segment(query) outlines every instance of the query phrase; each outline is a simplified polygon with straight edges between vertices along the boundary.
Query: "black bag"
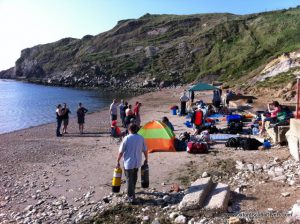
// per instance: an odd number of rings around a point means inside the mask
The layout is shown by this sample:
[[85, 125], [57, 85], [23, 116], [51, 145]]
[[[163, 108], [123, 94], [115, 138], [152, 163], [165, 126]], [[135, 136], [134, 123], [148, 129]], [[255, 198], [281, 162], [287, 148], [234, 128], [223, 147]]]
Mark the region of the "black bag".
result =
[[240, 147], [244, 150], [258, 150], [258, 147], [263, 145], [263, 143], [262, 143], [256, 139], [254, 138], [244, 138], [240, 140]]
[[141, 184], [142, 188], [148, 188], [149, 186], [149, 168], [148, 163], [145, 162], [141, 167]]
[[174, 140], [174, 146], [177, 152], [178, 151], [186, 151], [187, 144], [186, 141], [180, 140], [176, 138]]
[[240, 146], [240, 138], [238, 137], [232, 137], [234, 138], [229, 138], [225, 144], [226, 147], [232, 147], [239, 148]]
[[247, 103], [250, 104], [254, 103], [253, 102], [253, 100], [254, 99], [251, 98], [247, 99]]
[[217, 127], [213, 125], [209, 126], [209, 133], [212, 134], [218, 133], [219, 131]]
[[243, 133], [243, 123], [241, 122], [230, 122], [228, 125], [227, 129], [227, 133], [230, 134], [236, 134], [241, 133], [239, 134]]

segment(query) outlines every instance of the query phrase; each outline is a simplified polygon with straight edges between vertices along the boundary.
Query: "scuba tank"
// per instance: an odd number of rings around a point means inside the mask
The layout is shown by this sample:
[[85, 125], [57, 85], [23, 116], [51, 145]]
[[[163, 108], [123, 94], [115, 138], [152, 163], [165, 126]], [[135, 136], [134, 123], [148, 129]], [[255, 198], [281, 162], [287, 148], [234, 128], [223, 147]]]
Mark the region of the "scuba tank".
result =
[[120, 191], [121, 183], [122, 173], [122, 169], [120, 167], [116, 167], [114, 170], [112, 181], [112, 192], [115, 193], [121, 192]]
[[149, 186], [149, 167], [147, 162], [145, 161], [141, 168], [141, 184], [142, 188], [148, 188]]

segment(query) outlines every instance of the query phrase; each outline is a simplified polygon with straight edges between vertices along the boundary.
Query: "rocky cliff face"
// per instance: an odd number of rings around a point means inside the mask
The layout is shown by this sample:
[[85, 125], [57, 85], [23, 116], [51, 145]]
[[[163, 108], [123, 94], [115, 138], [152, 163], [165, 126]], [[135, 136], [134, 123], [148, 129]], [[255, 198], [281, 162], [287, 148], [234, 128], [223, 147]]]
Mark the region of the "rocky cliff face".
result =
[[300, 50], [294, 52], [286, 53], [273, 60], [267, 64], [261, 73], [261, 76], [256, 76], [257, 81], [264, 81], [269, 78], [271, 78], [283, 73], [289, 72], [291, 70], [295, 70], [292, 72], [296, 75], [299, 74], [300, 70]]
[[[65, 38], [59, 41], [22, 50], [20, 58], [16, 62], [15, 67], [0, 73], [0, 78], [9, 78], [24, 79], [29, 81], [53, 85], [88, 87], [123, 88], [139, 88], [169, 85], [189, 82], [202, 79], [227, 81], [231, 84], [263, 65], [270, 61], [270, 57], [294, 50], [300, 49], [300, 8], [243, 16], [228, 14], [205, 14], [185, 16], [169, 15], [153, 15], [147, 14], [140, 18], [120, 21], [112, 30], [95, 36], [87, 35], [81, 39]], [[262, 71], [256, 71], [258, 75]]]
[[294, 98], [296, 95], [296, 78], [300, 73], [300, 50], [286, 53], [274, 58], [262, 68], [260, 73], [253, 77], [248, 79], [249, 85], [245, 88], [249, 91], [255, 94], [256, 93], [264, 94], [278, 98], [282, 98], [286, 101], [295, 100]]

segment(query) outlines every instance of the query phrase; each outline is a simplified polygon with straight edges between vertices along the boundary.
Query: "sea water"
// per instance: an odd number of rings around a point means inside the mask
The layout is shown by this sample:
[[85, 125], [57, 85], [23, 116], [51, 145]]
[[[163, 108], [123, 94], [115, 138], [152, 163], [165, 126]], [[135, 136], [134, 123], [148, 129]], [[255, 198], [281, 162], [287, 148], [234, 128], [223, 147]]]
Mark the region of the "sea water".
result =
[[68, 103], [67, 104], [71, 111], [71, 116], [76, 116], [77, 107], [79, 102], [82, 102], [84, 107], [85, 107], [91, 112], [99, 111], [110, 104], [113, 98], [124, 97], [116, 93], [111, 94], [105, 93], [100, 90], [86, 90], [62, 87], [56, 87], [33, 84], [10, 80], [0, 80], [0, 134], [48, 123], [57, 121], [55, 111], [58, 104]]

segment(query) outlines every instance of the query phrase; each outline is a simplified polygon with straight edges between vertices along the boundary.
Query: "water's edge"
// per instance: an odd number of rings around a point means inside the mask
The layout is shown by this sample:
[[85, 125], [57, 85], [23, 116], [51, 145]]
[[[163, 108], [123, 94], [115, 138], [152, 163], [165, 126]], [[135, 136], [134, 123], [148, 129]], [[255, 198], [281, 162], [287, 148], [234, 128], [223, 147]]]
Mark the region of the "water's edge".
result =
[[[0, 79], [0, 84], [4, 84], [0, 95], [2, 110], [0, 111], [1, 117], [0, 123], [3, 125], [0, 134], [1, 135], [18, 132], [19, 131], [55, 123], [55, 109], [53, 106], [63, 102], [67, 102], [73, 112], [70, 116], [70, 119], [76, 118], [76, 108], [73, 101], [79, 102], [83, 102], [89, 110], [88, 114], [98, 113], [108, 110], [113, 98], [119, 99], [126, 99], [126, 101], [131, 101], [133, 97], [136, 97], [142, 95], [142, 93], [133, 93], [129, 91], [125, 92], [121, 91], [103, 92], [102, 89], [90, 89], [59, 87], [53, 87], [33, 83], [21, 82], [10, 79]], [[30, 110], [28, 114], [28, 107], [30, 107]]]

